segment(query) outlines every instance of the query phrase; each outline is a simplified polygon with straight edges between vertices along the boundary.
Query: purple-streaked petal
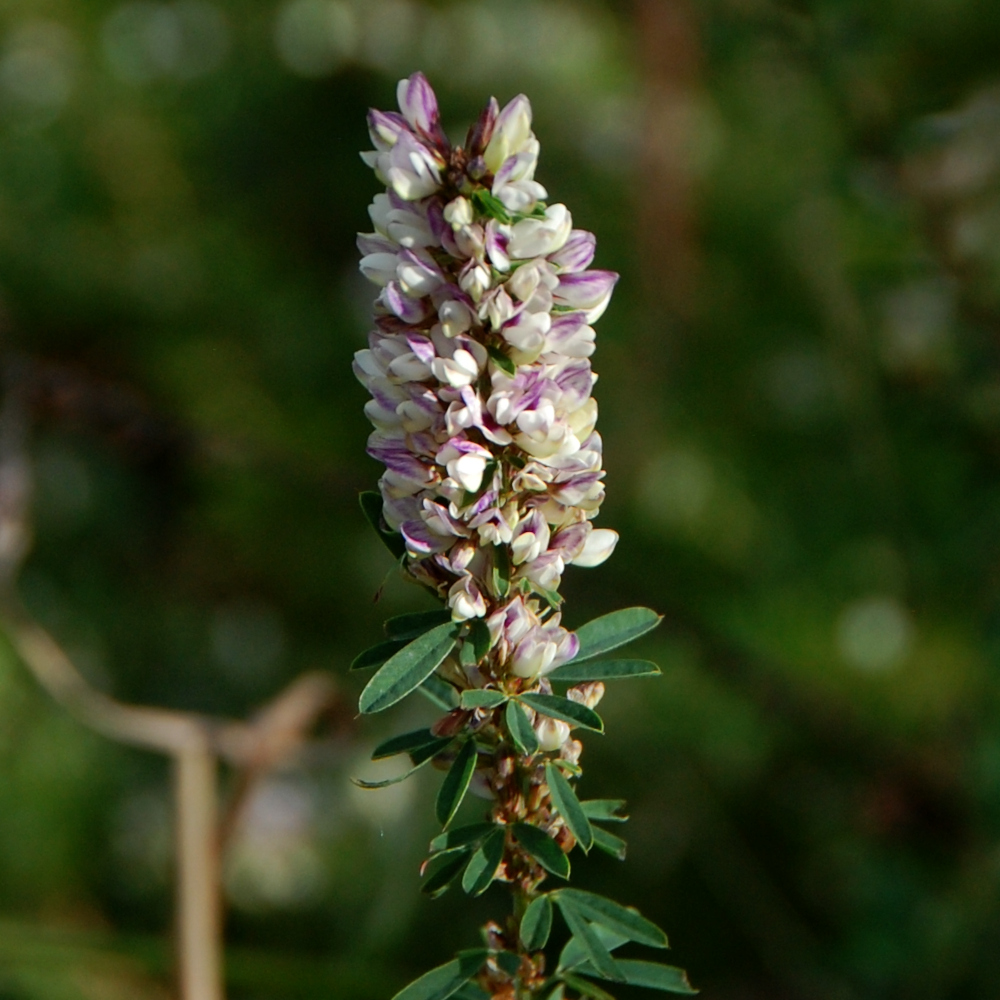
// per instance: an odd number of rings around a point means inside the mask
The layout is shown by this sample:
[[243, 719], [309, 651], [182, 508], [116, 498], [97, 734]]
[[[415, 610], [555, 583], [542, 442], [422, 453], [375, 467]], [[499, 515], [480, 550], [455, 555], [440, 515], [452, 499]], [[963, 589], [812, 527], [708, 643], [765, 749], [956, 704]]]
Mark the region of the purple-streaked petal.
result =
[[387, 496], [383, 493], [383, 516], [386, 522], [393, 530], [397, 530], [404, 521], [415, 519], [419, 516], [419, 502], [414, 496], [398, 497]]
[[573, 477], [567, 482], [552, 488], [552, 496], [560, 503], [570, 506], [576, 506], [583, 500], [588, 498], [594, 486], [600, 483], [603, 473], [585, 473]]
[[357, 237], [356, 245], [363, 256], [368, 256], [374, 254], [394, 254], [398, 249], [397, 243], [378, 233], [365, 234], [360, 232]]
[[592, 263], [596, 249], [596, 237], [590, 232], [583, 230], [573, 230], [569, 238], [562, 248], [549, 256], [548, 260], [566, 274], [574, 274], [584, 271]]
[[428, 337], [416, 334], [411, 334], [406, 337], [407, 342], [411, 350], [417, 357], [422, 362], [426, 365], [430, 366], [436, 356], [434, 346]]
[[588, 360], [579, 360], [567, 365], [557, 374], [554, 381], [563, 392], [572, 394], [580, 403], [589, 396], [594, 384], [594, 376]]
[[405, 522], [400, 526], [400, 530], [406, 542], [407, 548], [410, 554], [418, 558], [445, 551], [454, 543], [452, 539], [443, 537], [434, 532], [422, 519], [418, 519]]
[[466, 149], [471, 159], [481, 157], [491, 139], [499, 113], [499, 105], [495, 97], [491, 97], [489, 101], [483, 109], [476, 123], [470, 128], [466, 142]]
[[589, 521], [584, 521], [572, 524], [559, 530], [551, 539], [550, 550], [558, 552], [568, 563], [581, 553], [593, 527]]
[[491, 220], [486, 226], [486, 250], [492, 264], [498, 271], [505, 272], [510, 269], [510, 259], [508, 253], [509, 235], [505, 234], [495, 220]]
[[387, 151], [394, 146], [402, 134], [409, 132], [409, 127], [405, 118], [400, 114], [393, 112], [385, 112], [370, 108], [368, 115], [368, 128], [373, 143], [379, 151]]
[[592, 270], [574, 274], [562, 275], [554, 294], [554, 300], [559, 304], [568, 306], [572, 308], [588, 310], [596, 307], [610, 294], [620, 276], [612, 271]]
[[416, 72], [406, 79], [399, 81], [397, 88], [397, 99], [404, 117], [417, 131], [437, 144], [443, 137], [439, 124], [440, 118], [436, 95], [425, 76], [421, 72]]
[[416, 323], [427, 317], [427, 309], [423, 300], [411, 298], [404, 294], [397, 281], [392, 281], [384, 288], [380, 297], [385, 306], [401, 320], [407, 323]]
[[[470, 507], [466, 509], [466, 515], [471, 521], [495, 507], [498, 497], [498, 492], [495, 490], [487, 490], [479, 497], [475, 501]], [[479, 526], [473, 523], [473, 527]]]
[[444, 206], [442, 200], [438, 197], [434, 197], [427, 204], [427, 217], [431, 232], [438, 244], [454, 256], [458, 253], [455, 243], [453, 231], [451, 226], [444, 217]]

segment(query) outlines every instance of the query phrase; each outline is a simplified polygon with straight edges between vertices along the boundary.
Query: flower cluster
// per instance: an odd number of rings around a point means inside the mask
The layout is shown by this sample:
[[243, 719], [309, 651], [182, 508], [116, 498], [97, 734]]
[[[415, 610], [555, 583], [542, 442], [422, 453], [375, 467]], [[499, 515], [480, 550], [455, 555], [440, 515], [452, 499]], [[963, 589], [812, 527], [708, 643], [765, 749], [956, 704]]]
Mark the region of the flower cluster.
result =
[[365, 409], [374, 427], [367, 451], [386, 466], [380, 481], [384, 522], [405, 539], [405, 570], [446, 600], [455, 621], [487, 618], [494, 643], [504, 642], [503, 660], [517, 677], [541, 676], [575, 655], [575, 638], [560, 627], [558, 613], [541, 621], [539, 607], [558, 604], [557, 592], [566, 565], [596, 566], [612, 554], [618, 535], [592, 526], [604, 496], [601, 438], [595, 429], [597, 405], [591, 394], [596, 377], [588, 360], [594, 349], [593, 323], [607, 307], [617, 274], [589, 269], [597, 244], [592, 233], [574, 228], [569, 210], [562, 204], [545, 206], [546, 191], [534, 178], [539, 152], [528, 98], [519, 95], [501, 110], [492, 99], [469, 134], [465, 147], [452, 147], [441, 128], [436, 97], [420, 73], [398, 84], [399, 113], [371, 111], [368, 124], [375, 149], [362, 155], [388, 189], [368, 209], [376, 231], [359, 236], [362, 272], [380, 288], [368, 348], [357, 353], [354, 371], [373, 397]]
[[[385, 465], [378, 494], [362, 494], [363, 510], [409, 576], [433, 592], [447, 607], [397, 616], [385, 623], [386, 639], [356, 657], [352, 669], [377, 668], [358, 699], [362, 714], [381, 712], [419, 689], [446, 712], [431, 727], [390, 737], [374, 749], [373, 760], [407, 754], [414, 766], [401, 777], [359, 784], [371, 788], [401, 780], [427, 763], [446, 771], [434, 807], [443, 832], [431, 842], [422, 891], [436, 897], [458, 881], [469, 896], [482, 895], [495, 881], [509, 885], [514, 905], [508, 919], [483, 928], [484, 948], [467, 951], [406, 987], [394, 1000], [511, 1000], [515, 997], [607, 998], [593, 978], [690, 995], [683, 970], [610, 954], [626, 942], [666, 948], [664, 932], [631, 908], [577, 889], [543, 889], [549, 878], [569, 880], [571, 852], [595, 848], [624, 859], [626, 842], [605, 827], [626, 821], [623, 801], [577, 798], [582, 744], [573, 730], [604, 731], [597, 708], [606, 680], [657, 676], [659, 669], [647, 660], [602, 658], [658, 626], [660, 615], [641, 607], [610, 612], [570, 632], [561, 625], [559, 586], [567, 565], [597, 566], [612, 554], [618, 535], [592, 526], [604, 497], [602, 454], [593, 389], [594, 322], [607, 306], [618, 275], [590, 268], [597, 242], [591, 233], [576, 229], [564, 204], [546, 205], [547, 192], [534, 178], [539, 153], [528, 100], [520, 95], [502, 109], [491, 99], [462, 147], [451, 147], [441, 128], [436, 99], [422, 74], [399, 83], [399, 113], [370, 112], [369, 125], [375, 149], [363, 155], [387, 187], [369, 209], [376, 231], [359, 236], [362, 272], [380, 287], [368, 349], [357, 352], [354, 371], [372, 395], [365, 409], [374, 426], [367, 451]], [[469, 792], [491, 800], [487, 821], [453, 825]], [[557, 910], [571, 935], [552, 969], [544, 952]]]

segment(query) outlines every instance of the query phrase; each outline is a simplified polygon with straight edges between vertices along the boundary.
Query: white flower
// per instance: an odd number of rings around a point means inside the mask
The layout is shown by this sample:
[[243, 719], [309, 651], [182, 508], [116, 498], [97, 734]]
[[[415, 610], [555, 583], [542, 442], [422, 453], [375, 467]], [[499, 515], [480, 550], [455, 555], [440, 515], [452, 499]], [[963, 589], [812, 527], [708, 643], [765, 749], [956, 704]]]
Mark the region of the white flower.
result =
[[513, 259], [525, 259], [548, 256], [564, 246], [572, 230], [572, 218], [565, 205], [555, 204], [546, 209], [544, 218], [529, 218], [516, 223], [512, 228], [508, 249], [509, 256]]
[[409, 135], [404, 133], [389, 152], [378, 155], [378, 168], [384, 175], [386, 181], [400, 198], [410, 201], [426, 197], [436, 192], [441, 186], [440, 171], [443, 165], [439, 157]]
[[491, 283], [491, 277], [488, 267], [472, 259], [462, 271], [459, 278], [459, 287], [471, 297], [473, 301], [478, 303], [489, 288]]
[[400, 255], [397, 273], [400, 284], [406, 294], [416, 298], [420, 298], [430, 294], [442, 285], [444, 276], [431, 259], [408, 250]]
[[375, 284], [384, 287], [397, 276], [398, 259], [396, 254], [382, 252], [367, 255], [362, 258], [359, 266], [363, 275]]
[[475, 443], [459, 439], [452, 439], [437, 453], [436, 460], [445, 465], [449, 476], [458, 482], [466, 491], [473, 493], [479, 490], [487, 463], [493, 459], [492, 453], [484, 447]]
[[471, 384], [479, 374], [479, 367], [474, 356], [466, 350], [457, 349], [451, 358], [436, 358], [432, 363], [432, 372], [438, 380], [458, 389]]
[[536, 628], [517, 645], [509, 664], [511, 671], [515, 676], [530, 679], [544, 674], [550, 670], [557, 652], [557, 644], [549, 639], [542, 629]]
[[443, 214], [446, 221], [451, 224], [453, 230], [459, 230], [463, 227], [471, 225], [474, 221], [474, 214], [471, 202], [464, 197], [460, 196], [449, 203], [445, 208]]
[[448, 604], [452, 611], [453, 620], [460, 621], [482, 617], [486, 614], [486, 605], [482, 595], [471, 576], [463, 576], [453, 584], [448, 593]]
[[545, 716], [539, 716], [534, 727], [540, 750], [547, 753], [559, 750], [570, 737], [570, 726], [565, 722]]
[[608, 559], [613, 552], [619, 539], [618, 533], [610, 529], [594, 529], [589, 535], [581, 553], [571, 561], [573, 565], [590, 568], [598, 566]]
[[512, 560], [515, 565], [536, 560], [548, 548], [550, 537], [549, 527], [544, 518], [536, 509], [526, 518], [519, 522], [514, 532], [511, 544]]
[[532, 111], [530, 101], [524, 94], [520, 94], [507, 104], [500, 112], [495, 125], [492, 136], [483, 156], [486, 166], [492, 173], [496, 174], [508, 158], [521, 152], [531, 137]]
[[439, 306], [438, 315], [444, 335], [450, 339], [468, 331], [472, 327], [474, 320], [473, 312], [462, 302], [454, 299], [448, 299]]

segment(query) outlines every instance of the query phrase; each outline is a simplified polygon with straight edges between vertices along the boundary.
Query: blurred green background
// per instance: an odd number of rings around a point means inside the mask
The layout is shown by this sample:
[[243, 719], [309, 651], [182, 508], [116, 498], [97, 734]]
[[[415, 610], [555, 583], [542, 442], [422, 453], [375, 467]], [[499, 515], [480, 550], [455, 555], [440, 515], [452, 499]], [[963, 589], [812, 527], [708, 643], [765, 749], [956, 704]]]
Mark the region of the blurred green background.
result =
[[[587, 796], [628, 796], [630, 858], [577, 864], [578, 882], [638, 905], [671, 933], [673, 956], [710, 999], [997, 998], [1000, 987], [1000, 9], [994, 0], [639, 0], [617, 3], [548, 0], [2, 0], [0, 21], [0, 348], [32, 386], [37, 538], [21, 584], [25, 600], [95, 683], [125, 699], [243, 717], [307, 668], [337, 673], [345, 706], [310, 750], [260, 783], [226, 863], [231, 1000], [377, 999], [476, 940], [476, 926], [508, 905], [500, 888], [478, 901], [422, 899], [416, 870], [429, 837], [436, 774], [378, 793], [351, 787], [376, 740], [433, 716], [421, 703], [357, 724], [350, 709], [361, 685], [345, 668], [390, 614], [423, 607], [420, 593], [390, 576], [391, 560], [364, 525], [355, 496], [378, 478], [350, 356], [363, 342], [372, 292], [357, 274], [354, 238], [378, 185], [360, 161], [367, 106], [391, 107], [397, 78], [423, 68], [438, 90], [449, 132], [458, 139], [487, 97], [529, 93], [543, 150], [540, 179], [599, 240], [597, 264], [623, 273], [595, 354], [610, 491], [599, 523], [622, 531], [621, 547], [605, 567], [568, 575], [568, 624], [632, 603], [664, 611], [666, 624], [641, 651], [661, 661], [665, 677], [615, 687], [605, 702], [608, 737], [587, 741]], [[166, 763], [92, 735], [50, 703], [5, 644], [0, 649], [0, 999], [12, 1000], [162, 1000], [170, 991], [170, 794]]]

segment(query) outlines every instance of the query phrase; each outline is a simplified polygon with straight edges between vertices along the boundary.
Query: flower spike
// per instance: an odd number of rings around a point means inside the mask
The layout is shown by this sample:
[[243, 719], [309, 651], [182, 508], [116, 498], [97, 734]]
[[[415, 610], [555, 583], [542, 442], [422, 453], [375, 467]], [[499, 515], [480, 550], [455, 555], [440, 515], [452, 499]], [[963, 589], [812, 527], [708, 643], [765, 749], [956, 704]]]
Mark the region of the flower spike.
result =
[[[529, 98], [519, 94], [502, 109], [492, 97], [468, 135], [466, 148], [450, 146], [441, 127], [437, 99], [426, 78], [419, 72], [397, 84], [398, 112], [371, 111], [368, 122], [374, 150], [361, 154], [387, 188], [368, 209], [376, 231], [358, 236], [362, 272], [378, 289], [368, 347], [355, 354], [354, 373], [370, 392], [368, 453], [384, 465], [378, 494], [363, 494], [362, 507], [406, 575], [442, 601], [442, 613], [410, 615], [386, 623], [387, 638], [355, 660], [355, 668], [379, 667], [361, 695], [361, 713], [379, 712], [419, 689], [446, 713], [430, 728], [383, 743], [375, 754], [408, 753], [415, 769], [432, 760], [447, 769], [436, 810], [445, 831], [432, 842], [424, 891], [437, 897], [456, 881], [472, 896], [498, 881], [514, 893], [514, 912], [504, 924], [487, 924], [483, 947], [427, 974], [399, 994], [397, 1000], [557, 995], [603, 996], [593, 977], [691, 994], [684, 973], [672, 967], [614, 959], [612, 950], [629, 940], [660, 947], [666, 936], [634, 911], [587, 892], [542, 888], [551, 878], [568, 879], [574, 846], [624, 856], [625, 842], [597, 824], [623, 821], [617, 802], [577, 799], [582, 744], [573, 731], [605, 731], [596, 709], [608, 679], [656, 676], [656, 665], [635, 659], [588, 662], [656, 627], [660, 616], [642, 608], [608, 614], [572, 633], [562, 625], [560, 585], [567, 566], [596, 567], [610, 557], [618, 540], [616, 531], [592, 526], [604, 498], [604, 473], [591, 363], [595, 323], [607, 307], [619, 275], [590, 268], [597, 244], [593, 234], [577, 228], [566, 205], [546, 203], [546, 189], [534, 179], [539, 153]], [[557, 966], [547, 974], [543, 948], [556, 911], [572, 934]], [[491, 802], [487, 821], [455, 826], [471, 798]]]

